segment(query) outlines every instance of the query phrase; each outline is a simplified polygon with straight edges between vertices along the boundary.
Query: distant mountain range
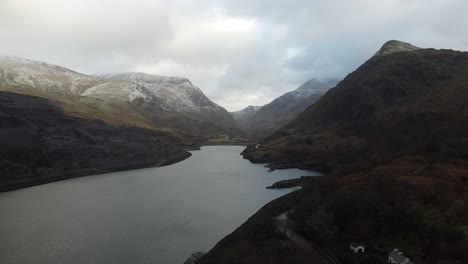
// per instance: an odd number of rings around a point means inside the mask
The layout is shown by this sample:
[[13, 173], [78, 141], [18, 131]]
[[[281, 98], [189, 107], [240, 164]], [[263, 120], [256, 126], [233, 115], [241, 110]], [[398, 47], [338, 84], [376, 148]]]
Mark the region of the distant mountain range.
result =
[[242, 110], [231, 113], [234, 117], [239, 127], [249, 133], [259, 136], [266, 136], [270, 134], [293, 119], [310, 105], [314, 103], [329, 89], [335, 86], [338, 82], [338, 80], [329, 80], [323, 81], [316, 79], [311, 79], [295, 90], [287, 93], [275, 99], [271, 102], [263, 106], [250, 106]]
[[13, 57], [0, 57], [0, 90], [37, 96], [49, 99], [55, 104], [59, 105], [69, 115], [90, 119], [100, 119], [109, 124], [120, 126], [132, 126], [148, 128], [171, 130], [175, 133], [183, 136], [198, 137], [203, 133], [207, 137], [228, 131], [236, 127], [236, 123], [230, 114], [223, 108], [210, 101], [199, 88], [193, 86], [191, 82], [184, 78], [159, 76], [140, 73], [125, 73], [113, 75], [99, 76], [86, 75], [58, 66], [38, 61]]

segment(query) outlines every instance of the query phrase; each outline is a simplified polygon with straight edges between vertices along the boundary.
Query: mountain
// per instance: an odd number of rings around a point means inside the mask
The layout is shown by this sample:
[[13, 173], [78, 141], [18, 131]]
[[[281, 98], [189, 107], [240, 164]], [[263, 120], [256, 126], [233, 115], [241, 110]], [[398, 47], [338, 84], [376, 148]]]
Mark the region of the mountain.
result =
[[450, 150], [455, 156], [464, 151], [467, 132], [468, 116], [467, 106], [468, 94], [467, 59], [468, 53], [449, 50], [422, 49], [410, 48], [404, 43], [397, 45], [395, 41], [390, 41], [374, 56], [323, 96], [319, 101], [309, 107], [294, 120], [275, 133], [265, 138], [262, 143], [266, 148], [271, 147], [274, 151], [253, 150], [246, 156], [260, 160], [274, 157], [285, 162], [301, 163], [305, 166], [318, 166], [327, 171], [354, 171], [396, 157], [413, 153], [422, 153], [431, 148]]
[[236, 123], [230, 114], [222, 107], [209, 100], [199, 88], [194, 86], [189, 80], [185, 78], [160, 76], [141, 73], [121, 73], [123, 74], [109, 75], [104, 77], [109, 80], [126, 81], [135, 83], [143, 87], [160, 102], [160, 106], [164, 111], [182, 113], [208, 122], [212, 122], [227, 127], [235, 127]]
[[237, 123], [240, 128], [245, 129], [247, 126], [248, 128], [248, 122], [252, 117], [261, 107], [262, 106], [253, 106], [251, 105], [247, 107], [238, 111], [231, 112], [231, 114]]
[[248, 107], [245, 109], [232, 113], [240, 128], [258, 136], [265, 136], [270, 134], [296, 117], [300, 113], [310, 105], [314, 103], [329, 89], [335, 86], [337, 82], [336, 80], [321, 81], [317, 79], [311, 79], [295, 90], [284, 94], [271, 102], [261, 107]]
[[[466, 235], [468, 188], [468, 52], [416, 48], [408, 43], [389, 41], [377, 53], [289, 123], [261, 141], [259, 145], [247, 147], [242, 154], [253, 162], [269, 162], [272, 168], [298, 168], [319, 170], [328, 174], [321, 177], [304, 177], [287, 184], [300, 184], [302, 188], [267, 204], [241, 226], [223, 239], [201, 259], [201, 263], [321, 263], [326, 259], [338, 259], [342, 263], [380, 263], [396, 247], [415, 263], [468, 263], [468, 240]], [[363, 242], [372, 254], [357, 256], [349, 251], [350, 241]], [[285, 183], [278, 183], [271, 186], [280, 186]]]
[[170, 130], [185, 137], [197, 137], [201, 139], [223, 133], [234, 128], [236, 124], [231, 115], [224, 109], [209, 100], [200, 89], [192, 85], [189, 80], [182, 78], [157, 76], [140, 73], [127, 73], [102, 77], [86, 75], [58, 66], [42, 62], [27, 59], [12, 57], [0, 57], [0, 90], [37, 96], [49, 99], [70, 115], [83, 118], [104, 120], [108, 124], [120, 126], [133, 126], [157, 129]]
[[117, 128], [110, 126], [99, 120], [89, 120], [70, 116], [46, 99], [38, 97], [6, 92], [0, 92], [0, 158], [0, 192], [75, 177], [150, 166], [158, 166], [170, 164], [188, 158], [190, 154], [182, 149], [177, 138], [168, 133], [134, 127]]

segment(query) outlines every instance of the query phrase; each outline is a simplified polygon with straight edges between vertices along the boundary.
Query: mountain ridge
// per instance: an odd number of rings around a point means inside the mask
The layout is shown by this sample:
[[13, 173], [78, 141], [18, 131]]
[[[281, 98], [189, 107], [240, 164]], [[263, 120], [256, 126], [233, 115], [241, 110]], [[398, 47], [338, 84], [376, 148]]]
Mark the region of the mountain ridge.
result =
[[[465, 85], [468, 53], [448, 50], [419, 49], [409, 52], [397, 52], [383, 56], [374, 56], [349, 75], [314, 104], [310, 106], [294, 120], [276, 132], [262, 140], [261, 144], [274, 145], [279, 152], [268, 156], [279, 155], [284, 158], [282, 151], [296, 146], [303, 151], [301, 160], [318, 160], [322, 150], [322, 157], [329, 157], [332, 152], [341, 153], [348, 148], [347, 152], [354, 152], [350, 149], [357, 148], [371, 156], [370, 152], [381, 151], [385, 148], [395, 151], [404, 143], [420, 152], [426, 140], [443, 141], [442, 134], [452, 135], [449, 129], [441, 129], [447, 125], [441, 123], [440, 135], [430, 135], [429, 131], [420, 128], [416, 124], [422, 127], [431, 125], [431, 115], [437, 116], [437, 123], [442, 119], [451, 120], [457, 124], [463, 124], [460, 120], [464, 118], [465, 112], [454, 111], [455, 106], [464, 109], [463, 98], [467, 98]], [[369, 162], [355, 156], [347, 157], [350, 166], [356, 169]], [[336, 168], [340, 166], [329, 158], [320, 158], [322, 168]], [[294, 144], [285, 139], [293, 135], [299, 137]], [[248, 154], [247, 157], [262, 160], [261, 156]], [[466, 128], [454, 127], [455, 131], [465, 131]], [[411, 139], [405, 137], [409, 133], [416, 138]], [[383, 156], [391, 157], [390, 150]], [[261, 152], [253, 150], [251, 154]], [[439, 104], [432, 104], [439, 99]], [[302, 155], [296, 154], [294, 159]]]
[[[93, 119], [101, 119], [112, 125], [121, 126], [129, 125], [147, 128], [166, 129], [172, 129], [175, 133], [193, 135], [203, 140], [203, 136], [200, 137], [200, 131], [206, 129], [208, 136], [226, 132], [235, 128], [236, 124], [231, 115], [223, 108], [210, 101], [198, 87], [193, 86], [187, 78], [157, 76], [145, 74], [146, 78], [160, 81], [149, 85], [145, 82], [134, 82], [127, 80], [117, 80], [84, 74], [59, 66], [43, 62], [18, 57], [2, 56], [0, 60], [0, 90], [37, 96], [49, 99], [64, 109], [67, 113], [77, 117]], [[142, 73], [134, 74], [137, 81], [136, 77], [143, 77]]]

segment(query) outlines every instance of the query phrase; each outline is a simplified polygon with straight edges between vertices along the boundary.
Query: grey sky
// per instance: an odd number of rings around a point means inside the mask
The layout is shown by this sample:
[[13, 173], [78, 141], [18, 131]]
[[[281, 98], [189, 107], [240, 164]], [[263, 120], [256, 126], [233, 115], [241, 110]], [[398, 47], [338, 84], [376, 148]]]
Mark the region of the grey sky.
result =
[[229, 110], [237, 110], [251, 104], [261, 105], [313, 78], [343, 77], [373, 55], [386, 40], [397, 39], [422, 47], [447, 48], [468, 51], [468, 0], [329, 0], [325, 1], [301, 0], [197, 0], [161, 1], [139, 0], [0, 0], [0, 54], [32, 58], [57, 64], [88, 74], [114, 73], [128, 71], [141, 71], [154, 74], [187, 77], [214, 101]]

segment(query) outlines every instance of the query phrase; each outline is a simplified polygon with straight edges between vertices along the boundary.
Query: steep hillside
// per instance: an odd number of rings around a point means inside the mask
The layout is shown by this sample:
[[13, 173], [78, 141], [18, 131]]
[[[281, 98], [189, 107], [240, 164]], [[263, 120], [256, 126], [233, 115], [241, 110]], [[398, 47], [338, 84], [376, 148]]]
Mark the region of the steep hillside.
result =
[[[418, 49], [409, 51], [405, 49], [382, 55], [376, 55], [328, 92], [316, 103], [308, 108], [294, 120], [272, 135], [263, 140], [261, 149], [250, 149], [245, 152], [245, 156], [254, 160], [287, 163], [298, 163], [306, 167], [314, 167], [331, 172], [350, 172], [362, 169], [389, 159], [407, 155], [442, 151], [451, 157], [463, 157], [467, 154], [468, 116], [468, 53], [448, 50]], [[388, 42], [381, 50], [387, 50]]]
[[235, 122], [226, 110], [211, 102], [198, 88], [193, 86], [188, 80], [181, 78], [156, 76], [140, 74], [124, 74], [115, 76], [111, 78], [103, 78], [81, 74], [65, 68], [33, 60], [11, 57], [0, 57], [0, 90], [37, 96], [49, 99], [70, 115], [83, 118], [104, 120], [106, 123], [117, 126], [134, 126], [154, 129], [167, 130], [186, 138], [194, 138], [199, 141], [205, 138], [229, 131], [235, 126]]
[[[239, 228], [222, 240], [204, 256], [201, 263], [339, 263], [331, 260], [336, 258], [342, 263], [387, 263], [388, 253], [397, 247], [416, 264], [445, 264], [468, 263], [468, 241], [466, 232], [468, 224], [468, 177], [468, 53], [449, 50], [419, 49], [407, 43], [389, 41], [375, 55], [292, 121], [281, 129], [263, 140], [260, 145], [248, 147], [242, 154], [254, 162], [270, 162], [273, 168], [296, 167], [318, 169], [332, 174], [326, 176], [305, 178], [287, 182], [303, 185], [301, 189], [268, 204]], [[358, 255], [350, 252], [349, 247], [352, 240], [366, 244], [366, 254]], [[318, 253], [314, 256], [304, 256], [308, 253]], [[285, 183], [277, 183], [272, 186], [279, 186]]]
[[169, 134], [135, 127], [121, 128], [110, 127], [100, 120], [89, 120], [69, 116], [47, 100], [42, 98], [5, 92], [0, 92], [0, 167], [0, 192], [68, 178], [148, 166], [158, 166], [172, 163], [187, 158], [191, 154], [178, 147], [179, 139], [173, 137]]
[[237, 112], [232, 113], [240, 128], [258, 137], [267, 136], [296, 117], [300, 113], [310, 105], [314, 103], [329, 89], [335, 86], [337, 82], [336, 80], [320, 81], [316, 79], [313, 79], [308, 81], [295, 90], [287, 93], [277, 98], [270, 103], [256, 109], [251, 109], [247, 108]]

